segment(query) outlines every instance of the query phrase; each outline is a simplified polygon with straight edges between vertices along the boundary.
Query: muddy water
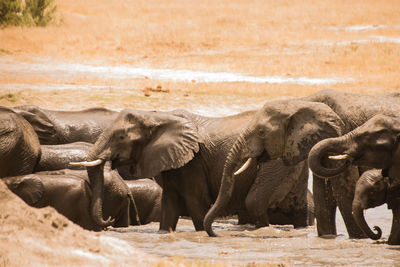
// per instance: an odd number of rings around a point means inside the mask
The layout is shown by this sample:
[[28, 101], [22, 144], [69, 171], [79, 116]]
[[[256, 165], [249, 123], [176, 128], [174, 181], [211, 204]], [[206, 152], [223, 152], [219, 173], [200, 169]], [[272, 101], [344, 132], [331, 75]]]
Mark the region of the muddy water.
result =
[[[317, 238], [315, 226], [295, 231], [291, 226], [272, 226], [259, 229], [255, 229], [250, 226], [238, 226], [235, 219], [220, 221], [214, 224], [215, 230], [221, 236], [217, 238], [209, 238], [205, 232], [195, 232], [191, 221], [186, 219], [180, 219], [175, 233], [163, 234], [158, 234], [158, 223], [113, 230], [102, 232], [106, 235], [123, 239], [139, 249], [150, 254], [167, 258], [175, 256], [180, 256], [190, 260], [202, 260], [244, 264], [252, 262], [283, 263], [288, 265], [317, 266], [342, 265], [373, 266], [393, 266], [400, 265], [400, 246], [388, 246], [385, 242], [389, 236], [391, 221], [391, 213], [387, 210], [386, 205], [375, 209], [367, 211], [366, 217], [370, 225], [379, 225], [383, 230], [383, 238], [377, 242], [368, 239], [360, 240], [353, 240], [349, 239], [340, 215], [337, 216], [338, 237], [329, 239]], [[76, 64], [66, 64], [50, 63], [45, 60], [39, 62], [27, 63], [16, 62], [11, 59], [3, 58], [0, 62], [0, 76], [15, 77], [28, 76], [33, 78], [48, 77], [57, 77], [58, 84], [0, 84], [0, 90], [9, 88], [22, 89], [30, 88], [39, 90], [58, 89], [63, 90], [76, 89], [76, 85], [67, 83], [71, 78], [82, 77], [102, 77], [107, 78], [106, 73], [111, 73], [113, 78], [124, 79], [132, 78], [134, 74], [140, 77], [148, 75], [155, 79], [168, 79], [168, 77], [176, 76], [177, 72], [166, 70], [139, 69], [128, 67], [100, 67]], [[224, 81], [231, 79], [240, 79], [252, 82], [285, 82], [315, 84], [326, 84], [337, 82], [348, 82], [348, 79], [323, 79], [313, 78], [289, 80], [282, 78], [271, 80], [271, 77], [253, 77], [235, 74], [217, 75], [205, 73], [186, 71], [177, 73], [188, 80], [207, 81], [211, 79]], [[242, 107], [232, 107], [228, 109], [218, 110], [205, 106], [201, 113], [205, 115], [226, 115], [238, 112]], [[88, 90], [103, 86], [91, 84], [87, 86]], [[78, 89], [83, 89], [81, 84]]]
[[390, 246], [385, 243], [389, 234], [391, 222], [391, 216], [385, 205], [367, 212], [366, 217], [371, 226], [378, 225], [383, 229], [383, 239], [376, 241], [367, 239], [353, 240], [348, 238], [343, 222], [337, 215], [338, 236], [325, 239], [316, 237], [316, 230], [314, 226], [303, 229], [296, 230], [291, 226], [281, 226], [275, 225], [268, 227], [256, 229], [249, 225], [243, 226], [236, 225], [236, 219], [220, 220], [214, 224], [214, 229], [221, 236], [217, 238], [208, 237], [205, 232], [195, 232], [191, 221], [187, 219], [180, 219], [175, 233], [158, 234], [158, 223], [111, 230], [103, 233], [107, 235], [123, 239], [141, 250], [150, 254], [165, 258], [176, 256], [191, 260], [209, 261], [238, 264], [245, 264], [253, 262], [262, 263], [284, 263], [288, 265], [317, 266], [347, 265], [368, 266], [395, 266], [400, 264], [400, 246]]
[[[84, 77], [88, 78], [105, 79], [115, 79], [119, 80], [124, 79], [140, 79], [145, 78], [157, 80], [165, 80], [181, 82], [198, 82], [202, 83], [217, 82], [238, 82], [259, 83], [282, 84], [284, 83], [306, 85], [322, 85], [338, 83], [346, 83], [354, 81], [350, 78], [339, 78], [335, 77], [329, 78], [301, 77], [267, 76], [251, 76], [237, 73], [219, 72], [211, 72], [188, 70], [160, 69], [137, 67], [126, 65], [117, 66], [91, 65], [76, 63], [67, 63], [57, 62], [39, 57], [32, 62], [17, 62], [10, 58], [5, 58], [0, 61], [0, 70], [2, 70], [4, 76], [15, 77], [19, 76], [40, 78], [47, 77], [61, 79], [67, 81], [72, 78], [80, 78]], [[16, 86], [22, 87], [21, 83]]]

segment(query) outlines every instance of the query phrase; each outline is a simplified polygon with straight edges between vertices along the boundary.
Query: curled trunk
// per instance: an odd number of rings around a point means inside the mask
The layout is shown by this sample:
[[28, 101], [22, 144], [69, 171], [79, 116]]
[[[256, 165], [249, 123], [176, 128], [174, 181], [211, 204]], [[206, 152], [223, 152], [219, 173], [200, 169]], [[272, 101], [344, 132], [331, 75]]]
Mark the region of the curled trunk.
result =
[[364, 217], [363, 210], [362, 206], [361, 208], [361, 203], [355, 203], [357, 204], [353, 204], [353, 206], [352, 210], [353, 216], [357, 224], [368, 237], [374, 240], [378, 240], [382, 236], [382, 232], [380, 228], [378, 226], [374, 226], [374, 230], [378, 232], [376, 233], [375, 233], [371, 230], [366, 221]]
[[211, 208], [207, 213], [204, 220], [204, 228], [209, 236], [213, 237], [217, 236], [212, 228], [212, 224], [215, 219], [223, 208], [226, 207], [230, 200], [232, 195], [234, 184], [234, 173], [237, 167], [238, 167], [238, 163], [242, 163], [242, 152], [245, 147], [245, 139], [244, 134], [239, 136], [229, 152], [224, 166], [223, 175], [221, 181], [221, 187], [220, 185], [218, 196], [214, 204]]
[[[351, 162], [347, 159], [343, 161], [328, 161], [328, 155], [343, 154], [346, 149], [346, 145], [349, 139], [349, 135], [344, 135], [346, 136], [325, 139], [316, 144], [310, 151], [308, 159], [309, 168], [317, 175], [322, 177], [327, 178], [333, 177], [343, 172], [348, 166]], [[327, 167], [323, 164], [329, 164], [335, 167]]]

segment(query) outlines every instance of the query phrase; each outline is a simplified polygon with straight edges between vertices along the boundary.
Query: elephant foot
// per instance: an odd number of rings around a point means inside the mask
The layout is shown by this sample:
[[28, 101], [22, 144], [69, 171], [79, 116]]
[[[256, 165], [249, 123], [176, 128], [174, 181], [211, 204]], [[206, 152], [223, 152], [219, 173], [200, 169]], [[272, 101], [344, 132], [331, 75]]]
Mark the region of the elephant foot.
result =
[[269, 227], [269, 223], [261, 222], [256, 222], [255, 227], [256, 229], [264, 227]]
[[160, 234], [168, 234], [172, 232], [172, 229], [171, 231], [163, 230], [160, 229], [160, 231], [159, 229], [157, 233]]
[[323, 234], [325, 235], [321, 235], [318, 237], [325, 239], [334, 239], [338, 236], [334, 234]]
[[307, 225], [293, 225], [294, 229], [302, 229], [307, 228]]

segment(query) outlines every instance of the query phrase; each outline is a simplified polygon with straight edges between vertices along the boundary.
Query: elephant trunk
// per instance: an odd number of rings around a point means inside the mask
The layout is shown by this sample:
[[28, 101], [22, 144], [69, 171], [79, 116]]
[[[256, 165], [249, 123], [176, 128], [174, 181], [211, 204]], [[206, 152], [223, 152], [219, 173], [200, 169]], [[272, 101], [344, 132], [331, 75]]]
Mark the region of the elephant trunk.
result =
[[106, 220], [103, 219], [103, 214], [102, 207], [103, 209], [104, 189], [104, 170], [105, 160], [109, 159], [110, 157], [109, 153], [103, 153], [108, 150], [108, 140], [107, 136], [104, 132], [99, 138], [89, 153], [87, 161], [93, 161], [101, 159], [102, 163], [95, 166], [87, 167], [87, 171], [90, 182], [90, 186], [92, 191], [92, 197], [90, 207], [90, 211], [92, 218], [96, 224], [100, 226], [105, 227], [112, 225], [114, 221], [114, 219], [109, 218]]
[[239, 136], [227, 156], [224, 167], [221, 183], [219, 190], [218, 196], [214, 204], [211, 208], [207, 213], [205, 217], [203, 226], [209, 236], [213, 237], [217, 236], [212, 228], [212, 224], [214, 220], [218, 215], [223, 208], [228, 204], [231, 198], [234, 186], [234, 173], [239, 163], [243, 161], [242, 156], [242, 152], [245, 147], [245, 136], [246, 132]]
[[[326, 178], [330, 178], [335, 176], [339, 174], [345, 170], [351, 162], [349, 159], [346, 159], [344, 163], [339, 163], [339, 167], [336, 162], [327, 162], [328, 156], [332, 154], [342, 154], [346, 149], [350, 136], [349, 134], [343, 136], [334, 138], [328, 138], [323, 140], [319, 142], [311, 149], [309, 153], [308, 160], [309, 168], [317, 175]], [[323, 163], [328, 164], [336, 167], [325, 167]], [[340, 158], [347, 158], [345, 156]]]
[[375, 233], [371, 230], [366, 221], [364, 217], [362, 205], [360, 201], [357, 201], [356, 198], [353, 202], [352, 209], [352, 213], [355, 220], [357, 224], [368, 237], [374, 240], [378, 240], [382, 236], [382, 232], [380, 228], [378, 226], [374, 226], [374, 230], [378, 231]]

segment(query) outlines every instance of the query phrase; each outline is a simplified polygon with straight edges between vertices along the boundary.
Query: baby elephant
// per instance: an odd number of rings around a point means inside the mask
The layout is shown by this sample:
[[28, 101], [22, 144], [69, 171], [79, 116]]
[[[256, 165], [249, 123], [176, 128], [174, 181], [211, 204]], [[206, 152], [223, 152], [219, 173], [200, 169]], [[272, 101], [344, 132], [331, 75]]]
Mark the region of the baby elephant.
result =
[[[9, 189], [25, 201], [29, 205], [39, 208], [47, 206], [52, 206], [59, 212], [75, 223], [88, 230], [98, 231], [103, 229], [95, 223], [89, 213], [90, 207], [91, 192], [86, 170], [66, 170], [42, 172], [21, 176], [7, 177], [3, 179]], [[129, 189], [116, 171], [106, 171], [104, 178], [104, 194], [105, 202], [103, 208], [103, 213], [106, 218], [110, 217], [114, 220], [113, 227], [126, 227], [132, 224], [139, 224], [135, 202]]]
[[147, 178], [143, 179], [133, 180], [125, 180], [125, 182], [128, 186], [133, 196], [136, 205], [140, 220], [140, 224], [147, 224], [151, 222], [159, 222], [161, 214], [161, 203], [162, 189], [154, 180]]
[[377, 226], [374, 226], [374, 230], [378, 233], [374, 233], [369, 227], [364, 217], [363, 210], [376, 207], [386, 203], [387, 199], [388, 182], [386, 178], [382, 176], [382, 171], [377, 169], [372, 169], [364, 172], [360, 177], [356, 184], [355, 192], [353, 201], [352, 206], [352, 210], [353, 216], [355, 220], [358, 225], [364, 232], [369, 237], [374, 240], [377, 240], [381, 237], [382, 233], [381, 229]]

